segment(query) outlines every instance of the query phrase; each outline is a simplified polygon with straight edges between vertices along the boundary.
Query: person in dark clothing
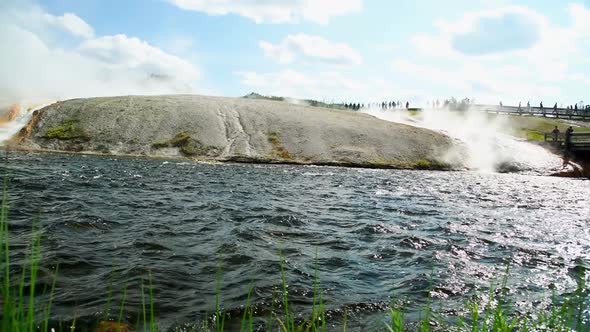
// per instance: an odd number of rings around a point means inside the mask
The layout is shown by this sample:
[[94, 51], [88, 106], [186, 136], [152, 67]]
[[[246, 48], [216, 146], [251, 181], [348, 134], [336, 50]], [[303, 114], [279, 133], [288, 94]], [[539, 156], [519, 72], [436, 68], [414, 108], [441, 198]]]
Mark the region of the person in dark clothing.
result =
[[407, 100], [406, 105], [406, 109], [409, 109], [409, 103]]
[[556, 125], [552, 132], [552, 136], [554, 144], [555, 143], [557, 143], [560, 131], [559, 130], [557, 126]]
[[571, 126], [566, 130], [565, 135], [565, 147], [567, 151], [569, 151], [571, 147], [571, 138], [574, 130]]

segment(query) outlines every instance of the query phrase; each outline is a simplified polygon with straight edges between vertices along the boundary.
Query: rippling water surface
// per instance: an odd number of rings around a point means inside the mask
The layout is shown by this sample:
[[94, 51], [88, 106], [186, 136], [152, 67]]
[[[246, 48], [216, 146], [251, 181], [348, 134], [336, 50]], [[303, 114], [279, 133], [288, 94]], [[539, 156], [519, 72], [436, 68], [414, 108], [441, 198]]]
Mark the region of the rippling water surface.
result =
[[511, 174], [352, 169], [324, 167], [212, 164], [172, 160], [117, 158], [52, 154], [11, 153], [8, 158], [9, 217], [15, 266], [22, 261], [34, 220], [39, 220], [43, 230], [40, 286], [51, 283], [55, 264], [60, 263], [53, 309], [56, 318], [73, 320], [74, 316], [90, 319], [104, 313], [111, 278], [113, 286], [113, 308], [120, 301], [124, 284], [128, 284], [128, 320], [134, 322], [141, 305], [140, 288], [152, 273], [156, 314], [163, 329], [198, 321], [215, 310], [216, 275], [220, 253], [223, 271], [221, 291], [223, 307], [239, 315], [253, 276], [256, 283], [252, 300], [264, 318], [276, 291], [280, 290], [279, 251], [282, 247], [290, 298], [296, 312], [306, 314], [311, 308], [316, 253], [318, 277], [330, 316], [337, 322], [346, 310], [351, 328], [366, 329], [376, 327], [393, 295], [419, 307], [426, 303], [429, 288], [442, 311], [452, 317], [477, 290], [486, 290], [492, 280], [498, 280], [511, 262], [509, 285], [518, 310], [526, 310], [548, 296], [554, 287], [560, 295], [575, 289], [577, 272], [590, 260], [590, 181]]

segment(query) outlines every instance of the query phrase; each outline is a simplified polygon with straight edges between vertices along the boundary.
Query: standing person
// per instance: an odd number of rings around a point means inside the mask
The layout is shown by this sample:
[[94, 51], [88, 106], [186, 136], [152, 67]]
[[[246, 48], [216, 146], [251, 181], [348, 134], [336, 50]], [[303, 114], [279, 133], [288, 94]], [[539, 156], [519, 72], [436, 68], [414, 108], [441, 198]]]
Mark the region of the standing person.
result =
[[530, 107], [531, 109], [530, 102], [530, 101], [527, 101], [527, 111], [530, 112]]
[[406, 104], [406, 109], [409, 109], [409, 101], [407, 101]]
[[560, 131], [559, 132], [558, 126], [555, 126], [555, 127], [552, 132], [552, 136], [554, 144], [555, 143], [557, 143]]
[[565, 145], [566, 151], [569, 151], [571, 147], [571, 137], [574, 131], [571, 125], [566, 131], [565, 134]]
[[[578, 112], [578, 104], [575, 104], [574, 114], [579, 115], [581, 115]], [[571, 110], [568, 114], [570, 121], [572, 117], [572, 115]]]

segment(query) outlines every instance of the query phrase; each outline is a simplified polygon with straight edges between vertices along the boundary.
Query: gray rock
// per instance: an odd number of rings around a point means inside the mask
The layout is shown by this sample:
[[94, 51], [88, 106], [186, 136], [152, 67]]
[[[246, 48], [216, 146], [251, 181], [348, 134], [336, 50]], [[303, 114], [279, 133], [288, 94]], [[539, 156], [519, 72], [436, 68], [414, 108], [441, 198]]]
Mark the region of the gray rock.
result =
[[373, 167], [418, 168], [461, 168], [460, 158], [448, 160], [449, 150], [455, 155], [463, 153], [462, 147], [445, 135], [425, 129], [384, 121], [365, 114], [350, 111], [295, 105], [282, 102], [241, 98], [210, 97], [190, 95], [168, 96], [131, 96], [77, 99], [60, 102], [41, 109], [14, 141], [17, 148], [26, 149], [129, 155], [192, 157], [202, 159], [226, 161], [302, 163]]

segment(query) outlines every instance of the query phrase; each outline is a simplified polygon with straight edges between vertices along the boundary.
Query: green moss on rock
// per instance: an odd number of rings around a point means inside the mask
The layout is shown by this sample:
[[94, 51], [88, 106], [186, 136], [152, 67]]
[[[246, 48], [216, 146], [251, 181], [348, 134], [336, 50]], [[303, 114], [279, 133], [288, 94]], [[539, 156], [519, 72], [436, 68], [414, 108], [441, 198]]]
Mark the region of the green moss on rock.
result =
[[166, 141], [158, 142], [154, 143], [152, 146], [157, 149], [159, 148], [174, 147], [182, 147], [187, 144], [190, 139], [191, 141], [191, 136], [187, 133], [184, 131], [182, 131], [173, 138]]
[[155, 143], [151, 146], [156, 149], [165, 148], [175, 147], [180, 148], [180, 150], [184, 155], [189, 156], [208, 155], [217, 151], [217, 149], [213, 147], [208, 146], [204, 146], [200, 143], [192, 138], [189, 134], [184, 131], [182, 131], [174, 137], [168, 140]]
[[426, 170], [448, 170], [452, 168], [449, 164], [442, 162], [434, 160], [424, 159], [419, 159], [414, 163], [414, 167], [415, 169]]
[[379, 167], [407, 169], [430, 170], [451, 170], [452, 166], [446, 163], [434, 160], [426, 159], [420, 159], [415, 161], [411, 161], [403, 162], [395, 161], [378, 158], [379, 159], [370, 160], [368, 163], [369, 165]]
[[292, 160], [293, 158], [287, 149], [283, 146], [282, 145], [280, 139], [280, 134], [277, 130], [268, 134], [268, 139], [271, 144], [272, 143], [274, 156], [280, 158], [284, 160]]
[[48, 139], [71, 140], [75, 140], [88, 141], [90, 138], [80, 126], [79, 124], [79, 120], [74, 118], [70, 118], [65, 120], [63, 124], [51, 128], [46, 131], [42, 137]]

